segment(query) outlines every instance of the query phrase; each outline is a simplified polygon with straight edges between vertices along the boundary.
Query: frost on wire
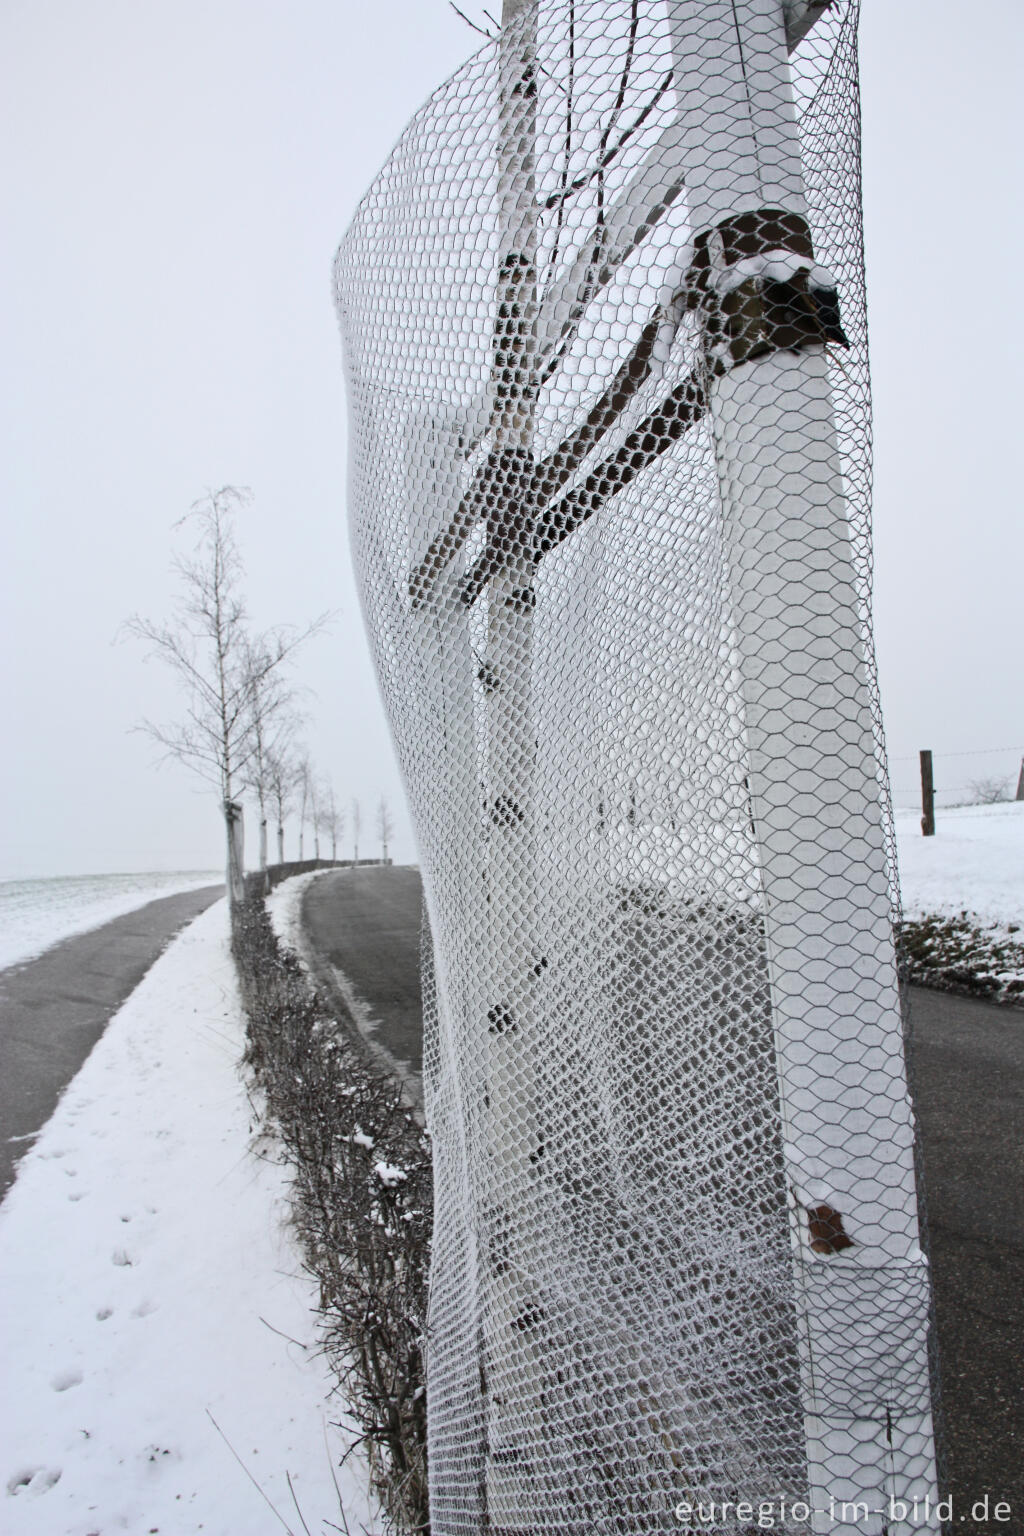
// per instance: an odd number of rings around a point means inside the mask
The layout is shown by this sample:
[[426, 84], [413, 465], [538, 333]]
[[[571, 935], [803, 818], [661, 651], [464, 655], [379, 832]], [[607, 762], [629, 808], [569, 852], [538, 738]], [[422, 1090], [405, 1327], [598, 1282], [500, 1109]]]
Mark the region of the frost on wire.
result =
[[417, 831], [429, 928], [425, 1084], [437, 1190], [427, 1371], [433, 1532], [678, 1533], [682, 1507], [715, 1504], [722, 1533], [751, 1529], [736, 1507], [771, 1502], [777, 1530], [836, 1530], [897, 1531], [888, 1502], [936, 1495], [929, 1365], [929, 1276], [920, 1233], [895, 950], [893, 838], [870, 627], [870, 427], [859, 190], [856, 6], [788, 0], [506, 0], [503, 30], [416, 114], [356, 214], [336, 263], [351, 408], [351, 529], [367, 624]]

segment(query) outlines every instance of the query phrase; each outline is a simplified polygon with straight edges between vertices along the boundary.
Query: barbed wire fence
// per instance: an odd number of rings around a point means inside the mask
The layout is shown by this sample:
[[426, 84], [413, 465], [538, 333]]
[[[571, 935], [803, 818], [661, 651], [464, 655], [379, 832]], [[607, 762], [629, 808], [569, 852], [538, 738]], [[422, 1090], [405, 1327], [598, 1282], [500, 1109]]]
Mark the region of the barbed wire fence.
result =
[[895, 956], [895, 846], [870, 625], [870, 420], [859, 193], [856, 3], [845, 0], [505, 0], [501, 31], [412, 120], [357, 213], [336, 263], [351, 412], [351, 532], [365, 613], [416, 829], [428, 917], [425, 1088], [434, 1155], [435, 1219], [427, 1366], [432, 1528], [436, 1533], [646, 1533], [706, 1529], [739, 1534], [767, 1507], [781, 1531], [938, 1531], [929, 1298]]
[[[958, 809], [975, 805], [1024, 798], [1024, 756], [1019, 745], [994, 748], [971, 748], [948, 752], [932, 752], [935, 769], [935, 804], [940, 809]], [[921, 786], [918, 768], [919, 754], [894, 754], [889, 759], [894, 804], [898, 810], [914, 810], [920, 808]]]

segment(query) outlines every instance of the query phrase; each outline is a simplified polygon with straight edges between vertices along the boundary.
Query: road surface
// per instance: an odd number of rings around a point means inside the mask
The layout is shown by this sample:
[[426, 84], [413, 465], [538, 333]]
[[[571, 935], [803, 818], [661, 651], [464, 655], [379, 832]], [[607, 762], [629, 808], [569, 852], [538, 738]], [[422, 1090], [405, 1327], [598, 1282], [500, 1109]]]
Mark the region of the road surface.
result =
[[402, 1082], [415, 1105], [422, 1107], [422, 1000], [420, 976], [421, 886], [418, 870], [399, 866], [368, 866], [319, 876], [305, 891], [301, 918], [308, 958], [320, 983], [341, 999], [356, 1022], [372, 1054]]
[[93, 930], [61, 941], [36, 959], [22, 962], [0, 972], [0, 1194], [6, 1191], [15, 1177], [16, 1163], [53, 1112], [62, 1091], [80, 1067], [110, 1020], [178, 930], [223, 894], [224, 886], [212, 886], [160, 898]]
[[[947, 1448], [947, 1485], [954, 1498], [954, 1528], [965, 1536], [991, 1536], [997, 1531], [1024, 1532], [1024, 1011], [916, 988], [912, 990], [915, 1096], [922, 1130]], [[421, 891], [418, 873], [408, 868], [380, 867], [321, 875], [306, 891], [302, 917], [307, 950], [321, 980], [355, 1011], [361, 1030], [382, 1061], [390, 1061], [416, 1097], [422, 1065], [419, 963]], [[971, 1506], [989, 1496], [989, 1520], [972, 1520]], [[1011, 1521], [995, 1521], [991, 1512], [1000, 1500], [1012, 1505]]]
[[1007, 1500], [1013, 1509], [1010, 1522], [955, 1520], [953, 1528], [967, 1533], [1024, 1532], [1024, 1011], [914, 987], [911, 1007], [915, 1098], [922, 1135], [950, 1485], [957, 1512], [989, 1494], [991, 1503]]

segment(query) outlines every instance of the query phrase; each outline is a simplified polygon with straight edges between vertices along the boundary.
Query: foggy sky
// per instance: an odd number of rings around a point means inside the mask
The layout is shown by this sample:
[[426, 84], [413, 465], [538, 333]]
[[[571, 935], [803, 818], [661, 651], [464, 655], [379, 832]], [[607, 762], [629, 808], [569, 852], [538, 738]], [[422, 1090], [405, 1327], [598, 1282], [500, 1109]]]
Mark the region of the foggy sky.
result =
[[[0, 200], [7, 235], [0, 261], [3, 378], [0, 722], [3, 726], [1, 876], [220, 866], [222, 833], [216, 797], [130, 728], [144, 716], [172, 721], [180, 702], [172, 681], [115, 633], [128, 614], [168, 615], [175, 594], [173, 525], [207, 486], [248, 484], [256, 499], [238, 526], [254, 623], [303, 622], [327, 607], [341, 610], [332, 630], [307, 650], [297, 679], [311, 690], [307, 744], [343, 802], [358, 794], [366, 821], [382, 791], [399, 813], [395, 857], [415, 856], [350, 574], [345, 523], [345, 410], [340, 348], [330, 289], [331, 258], [357, 202], [414, 109], [482, 41], [440, 0], [396, 0], [374, 8], [333, 0], [0, 0]], [[1020, 335], [1014, 293], [1022, 244], [1017, 179], [1021, 26], [1015, 0], [994, 0], [969, 27], [961, 0], [866, 0], [862, 29], [865, 209], [876, 443], [876, 624], [883, 697], [898, 800], [913, 798], [913, 753], [1008, 748], [1003, 757], [939, 759], [939, 781], [1010, 772], [1024, 747], [1020, 645], [1023, 554], [1017, 466]]]

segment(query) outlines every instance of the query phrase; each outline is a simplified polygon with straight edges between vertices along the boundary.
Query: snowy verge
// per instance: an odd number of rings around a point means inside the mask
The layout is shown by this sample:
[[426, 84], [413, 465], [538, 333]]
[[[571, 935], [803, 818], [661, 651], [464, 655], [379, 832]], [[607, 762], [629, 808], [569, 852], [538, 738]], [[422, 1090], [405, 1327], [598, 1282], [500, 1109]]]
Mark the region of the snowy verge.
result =
[[62, 940], [91, 930], [159, 898], [223, 882], [221, 871], [186, 871], [182, 872], [82, 876], [0, 881], [0, 970], [31, 959]]
[[6, 1373], [0, 1420], [0, 1526], [7, 1536], [86, 1536], [101, 1531], [160, 1532], [162, 1536], [268, 1536], [288, 1531], [379, 1530], [368, 1494], [366, 1464], [354, 1454], [337, 1469], [348, 1443], [332, 1424], [346, 1415], [316, 1341], [312, 1309], [317, 1298], [287, 1231], [287, 1178], [273, 1140], [253, 1154], [251, 1109], [236, 1067], [245, 1041], [237, 987], [228, 949], [226, 904], [220, 901], [176, 938], [114, 1018], [27, 1156], [0, 1212], [0, 1338]]
[[923, 838], [918, 817], [910, 812], [897, 812], [896, 824], [904, 915], [902, 942], [910, 981], [1009, 1002], [1024, 1002], [1024, 801], [937, 811], [936, 835]]
[[276, 885], [264, 900], [275, 935], [280, 943], [303, 960], [301, 908], [303, 898], [307, 887], [322, 874], [332, 872], [328, 869], [310, 871], [290, 877]]

